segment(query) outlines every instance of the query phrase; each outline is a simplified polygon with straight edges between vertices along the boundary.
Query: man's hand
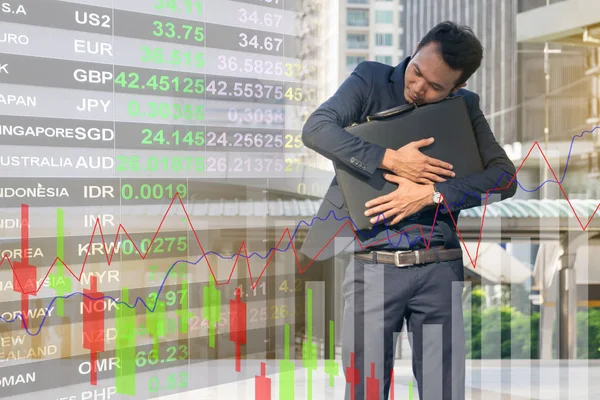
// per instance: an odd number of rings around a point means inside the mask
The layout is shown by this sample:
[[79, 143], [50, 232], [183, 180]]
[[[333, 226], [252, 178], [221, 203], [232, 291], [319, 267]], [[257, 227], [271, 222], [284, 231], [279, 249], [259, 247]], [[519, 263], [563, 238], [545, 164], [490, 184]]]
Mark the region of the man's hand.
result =
[[433, 197], [434, 189], [432, 184], [420, 185], [412, 182], [407, 179], [391, 174], [384, 174], [386, 180], [399, 184], [397, 189], [391, 193], [369, 201], [365, 205], [367, 208], [365, 216], [373, 216], [370, 221], [372, 224], [378, 221], [387, 220], [395, 216], [395, 218], [387, 225], [393, 225], [398, 223], [403, 219], [419, 211], [426, 206], [434, 204], [432, 197]]
[[432, 144], [435, 139], [432, 138], [415, 141], [410, 143], [397, 150], [387, 149], [383, 159], [379, 167], [393, 172], [395, 175], [406, 178], [416, 183], [425, 184], [429, 184], [446, 181], [443, 176], [450, 177], [454, 177], [455, 175], [450, 164], [440, 160], [426, 156], [418, 149]]

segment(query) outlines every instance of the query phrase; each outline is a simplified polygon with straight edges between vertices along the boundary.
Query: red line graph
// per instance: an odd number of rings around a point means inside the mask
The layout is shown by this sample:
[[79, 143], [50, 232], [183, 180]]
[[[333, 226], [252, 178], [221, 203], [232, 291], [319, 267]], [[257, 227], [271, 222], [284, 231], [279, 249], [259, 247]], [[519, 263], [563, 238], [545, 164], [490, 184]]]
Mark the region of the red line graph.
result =
[[[22, 223], [21, 230], [21, 262], [15, 262], [13, 268], [13, 287], [15, 292], [21, 293], [21, 307], [23, 319], [23, 327], [26, 328], [28, 321], [27, 311], [29, 310], [29, 293], [26, 292], [20, 283], [18, 275], [29, 284], [25, 286], [35, 285], [37, 271], [35, 266], [29, 264], [29, 255], [27, 251], [29, 244], [29, 231], [28, 227], [29, 215], [29, 207], [24, 204], [21, 207], [21, 219]], [[19, 287], [16, 286], [18, 282]]]
[[[311, 259], [303, 269], [301, 267], [289, 228], [285, 229], [275, 248], [271, 252], [259, 276], [255, 281], [250, 269], [250, 262], [245, 242], [242, 241], [227, 281], [218, 283], [216, 277], [192, 223], [190, 217], [180, 196], [176, 193], [160, 222], [158, 227], [148, 246], [146, 252], [142, 254], [124, 226], [119, 224], [115, 237], [116, 242], [122, 230], [132, 243], [141, 259], [145, 259], [164, 222], [177, 199], [185, 214], [187, 221], [202, 252], [203, 257], [217, 285], [224, 285], [230, 282], [241, 255], [245, 255], [250, 280], [253, 290], [259, 282], [275, 253], [287, 236], [294, 255], [299, 272], [303, 273], [315, 260]], [[506, 189], [513, 182], [534, 148], [538, 148], [546, 164], [573, 212], [582, 230], [586, 230], [596, 213], [600, 207], [600, 202], [587, 222], [583, 224], [541, 148], [537, 142], [535, 142], [510, 181], [505, 187], [492, 189], [486, 192], [486, 197], [482, 217], [480, 230], [474, 260], [470, 255], [465, 245], [464, 247], [474, 269], [476, 266], [488, 202], [490, 192]], [[62, 259], [56, 257], [38, 288], [30, 292], [25, 292], [18, 277], [20, 272], [6, 255], [0, 260], [0, 268], [6, 260], [10, 266], [21, 289], [20, 292], [24, 294], [36, 294], [43, 285], [57, 262], [61, 262], [76, 280], [80, 281], [83, 274], [92, 243], [98, 229], [104, 246], [107, 265], [111, 264], [116, 247], [114, 245], [109, 255], [100, 220], [98, 217], [95, 224], [81, 269], [77, 276]], [[352, 229], [353, 233], [361, 248], [365, 249], [381, 242], [381, 241], [363, 247], [351, 223], [348, 219], [316, 255], [318, 256], [347, 225]], [[464, 246], [464, 240], [453, 216], [449, 213], [461, 241]], [[410, 229], [420, 229], [421, 237], [425, 237], [421, 226]], [[402, 235], [405, 231], [390, 236], [384, 240], [388, 240], [392, 237]], [[433, 231], [432, 231], [426, 245], [428, 249]], [[439, 212], [440, 202], [436, 210], [436, 217]], [[443, 199], [445, 206], [449, 209], [447, 201]], [[435, 225], [435, 217], [432, 225]]]

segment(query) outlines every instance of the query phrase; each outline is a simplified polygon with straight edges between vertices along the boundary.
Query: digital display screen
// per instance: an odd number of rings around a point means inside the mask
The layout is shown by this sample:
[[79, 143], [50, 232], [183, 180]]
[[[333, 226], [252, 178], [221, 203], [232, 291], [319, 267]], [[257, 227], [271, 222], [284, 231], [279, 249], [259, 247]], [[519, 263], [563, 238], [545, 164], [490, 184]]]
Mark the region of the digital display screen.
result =
[[[323, 196], [333, 175], [311, 158], [302, 141], [302, 125], [323, 97], [319, 90], [319, 66], [314, 49], [318, 34], [306, 19], [308, 0], [0, 0], [0, 343], [0, 397], [69, 399], [104, 398], [153, 398], [180, 393], [259, 373], [255, 370], [235, 371], [235, 358], [265, 358], [268, 353], [283, 359], [284, 349], [292, 347], [300, 325], [305, 324], [306, 281], [318, 279], [318, 272], [300, 274], [293, 236], [314, 216], [316, 200]], [[227, 371], [212, 379], [194, 379], [207, 360], [230, 360]], [[243, 307], [245, 326], [237, 321]], [[292, 333], [286, 345], [286, 328]]]

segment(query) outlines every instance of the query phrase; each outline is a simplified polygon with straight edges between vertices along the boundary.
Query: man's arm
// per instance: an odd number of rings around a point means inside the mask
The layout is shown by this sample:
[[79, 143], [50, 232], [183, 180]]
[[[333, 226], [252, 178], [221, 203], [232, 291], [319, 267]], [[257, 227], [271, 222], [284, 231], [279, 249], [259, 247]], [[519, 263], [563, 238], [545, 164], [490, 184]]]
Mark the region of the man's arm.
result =
[[[511, 197], [516, 193], [517, 187], [516, 179], [512, 179], [516, 173], [514, 163], [509, 159], [504, 150], [496, 140], [484, 115], [479, 106], [479, 96], [474, 93], [474, 99], [470, 103], [470, 114], [479, 150], [484, 167], [484, 171], [461, 178], [448, 180], [444, 182], [435, 183], [435, 189], [442, 194], [451, 212], [474, 207], [484, 204], [486, 194], [489, 190], [488, 204], [497, 199], [499, 193], [500, 199], [504, 200]], [[448, 210], [443, 208], [442, 212], [447, 214]], [[498, 187], [498, 190], [491, 190]]]
[[307, 120], [303, 128], [302, 139], [306, 147], [311, 149], [331, 160], [342, 162], [367, 177], [371, 177], [382, 162], [386, 149], [380, 146], [367, 142], [362, 139], [351, 134], [343, 129], [353, 122], [359, 122], [371, 90], [372, 81], [371, 72], [367, 63], [361, 62], [337, 90], [335, 94], [316, 109]]

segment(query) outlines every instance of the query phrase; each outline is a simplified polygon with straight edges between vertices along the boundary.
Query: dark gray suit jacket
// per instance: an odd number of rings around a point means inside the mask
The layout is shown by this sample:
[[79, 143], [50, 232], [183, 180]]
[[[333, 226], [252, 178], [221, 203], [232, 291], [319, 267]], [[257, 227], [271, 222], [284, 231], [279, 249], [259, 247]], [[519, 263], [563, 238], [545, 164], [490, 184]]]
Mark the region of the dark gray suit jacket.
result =
[[[404, 96], [404, 76], [410, 57], [395, 67], [369, 61], [361, 62], [339, 88], [336, 93], [313, 112], [304, 125], [302, 137], [305, 146], [332, 160], [344, 163], [369, 178], [380, 165], [385, 149], [349, 134], [344, 128], [352, 124], [364, 122], [369, 115], [406, 103]], [[459, 179], [451, 179], [435, 185], [450, 206], [450, 210], [443, 209], [436, 218], [436, 227], [445, 232], [446, 247], [460, 247], [449, 211], [457, 222], [460, 210], [481, 205], [486, 192], [494, 188], [504, 188], [490, 193], [499, 193], [502, 200], [513, 196], [516, 192], [515, 167], [495, 138], [479, 105], [479, 95], [461, 88], [456, 94], [464, 97], [472, 122], [485, 171]], [[358, 251], [361, 247], [350, 224], [340, 231], [343, 225], [350, 221], [345, 207], [343, 195], [334, 177], [300, 250], [306, 256], [316, 260], [327, 259], [343, 251]], [[403, 221], [398, 225], [413, 225], [432, 226], [433, 212], [423, 212], [413, 221]]]

